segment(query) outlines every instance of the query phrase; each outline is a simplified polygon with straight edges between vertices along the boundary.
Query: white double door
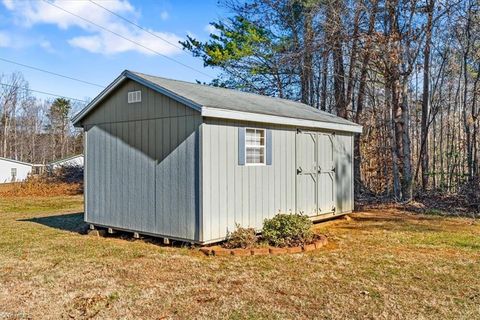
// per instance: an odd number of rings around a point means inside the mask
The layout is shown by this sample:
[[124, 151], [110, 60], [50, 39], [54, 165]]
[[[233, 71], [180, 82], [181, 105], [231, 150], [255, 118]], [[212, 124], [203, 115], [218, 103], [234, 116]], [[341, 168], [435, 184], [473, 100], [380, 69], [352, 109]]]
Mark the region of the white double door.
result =
[[314, 216], [334, 212], [335, 210], [335, 172], [334, 149], [334, 135], [320, 132], [297, 130], [296, 139], [296, 194], [297, 212], [310, 216]]

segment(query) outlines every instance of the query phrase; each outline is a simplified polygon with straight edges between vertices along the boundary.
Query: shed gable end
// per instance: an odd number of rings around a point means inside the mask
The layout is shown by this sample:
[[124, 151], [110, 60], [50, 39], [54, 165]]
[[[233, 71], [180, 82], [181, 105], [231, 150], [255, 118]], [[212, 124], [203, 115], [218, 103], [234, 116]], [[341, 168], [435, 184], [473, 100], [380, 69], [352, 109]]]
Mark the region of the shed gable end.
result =
[[[93, 110], [81, 121], [81, 125], [92, 125], [97, 124], [144, 120], [149, 119], [156, 119], [180, 116], [185, 116], [199, 114], [199, 112], [175, 100], [145, 86], [133, 80], [127, 79], [112, 92]], [[136, 103], [128, 103], [128, 92], [141, 91], [141, 101]]]

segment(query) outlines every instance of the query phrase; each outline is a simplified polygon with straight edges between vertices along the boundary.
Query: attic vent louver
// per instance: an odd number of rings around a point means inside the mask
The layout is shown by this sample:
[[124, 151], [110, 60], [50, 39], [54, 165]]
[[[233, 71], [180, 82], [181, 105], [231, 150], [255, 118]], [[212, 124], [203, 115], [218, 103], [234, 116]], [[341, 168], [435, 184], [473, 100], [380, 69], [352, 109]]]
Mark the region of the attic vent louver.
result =
[[131, 91], [133, 92], [128, 92], [128, 103], [134, 103], [141, 102], [141, 91]]

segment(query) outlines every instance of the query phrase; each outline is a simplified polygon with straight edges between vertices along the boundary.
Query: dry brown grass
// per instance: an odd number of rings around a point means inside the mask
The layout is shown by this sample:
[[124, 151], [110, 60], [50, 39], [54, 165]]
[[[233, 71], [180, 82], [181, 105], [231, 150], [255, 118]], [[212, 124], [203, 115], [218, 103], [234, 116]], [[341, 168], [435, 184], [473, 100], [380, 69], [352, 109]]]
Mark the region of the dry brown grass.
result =
[[63, 213], [81, 210], [81, 197], [70, 197], [0, 200], [0, 318], [17, 317], [45, 318], [146, 319], [172, 318], [179, 319], [277, 319], [308, 318], [345, 319], [476, 319], [480, 313], [480, 226], [469, 219], [405, 214], [396, 210], [364, 212], [352, 215], [353, 219], [315, 225], [318, 231], [329, 235], [329, 245], [323, 249], [304, 254], [258, 257], [207, 257], [189, 248], [163, 247], [147, 241], [129, 241], [119, 237], [95, 238], [79, 234], [82, 224], [82, 215]]
[[76, 183], [54, 182], [38, 178], [31, 178], [24, 182], [21, 182], [4, 184], [0, 184], [0, 197], [12, 197], [49, 196], [54, 196], [77, 195], [82, 193], [83, 188], [81, 183]]

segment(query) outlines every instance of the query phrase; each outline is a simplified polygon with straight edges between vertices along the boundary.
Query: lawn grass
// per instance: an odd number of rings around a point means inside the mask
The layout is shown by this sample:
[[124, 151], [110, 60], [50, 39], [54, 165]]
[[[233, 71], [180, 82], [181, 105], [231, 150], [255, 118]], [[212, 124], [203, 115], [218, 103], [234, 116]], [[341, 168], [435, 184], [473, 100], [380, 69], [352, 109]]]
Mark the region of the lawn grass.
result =
[[341, 220], [315, 225], [317, 230], [328, 235], [330, 242], [324, 249], [303, 254], [260, 257], [207, 257], [192, 249], [160, 246], [152, 241], [133, 241], [117, 237], [98, 238], [79, 234], [82, 227], [82, 202], [79, 196], [47, 198], [17, 198], [0, 200], [0, 318], [96, 318], [155, 319], [164, 318], [279, 319], [306, 318], [339, 319], [474, 319], [480, 317], [480, 225], [469, 219], [415, 215], [389, 210], [355, 213], [352, 220]]

